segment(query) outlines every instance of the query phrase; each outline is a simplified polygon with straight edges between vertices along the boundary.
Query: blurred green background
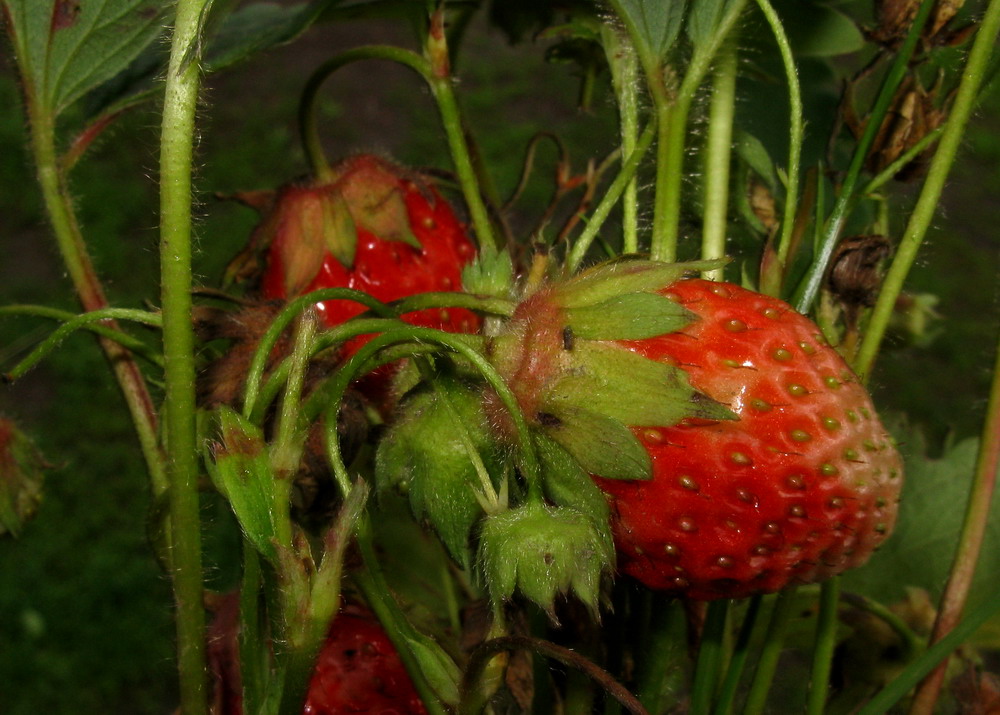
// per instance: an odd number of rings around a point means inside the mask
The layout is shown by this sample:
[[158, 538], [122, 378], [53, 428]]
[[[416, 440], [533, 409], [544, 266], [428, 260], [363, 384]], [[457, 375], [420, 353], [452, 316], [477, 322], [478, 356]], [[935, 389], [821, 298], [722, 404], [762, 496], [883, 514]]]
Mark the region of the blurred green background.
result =
[[[33, 435], [52, 465], [40, 514], [18, 541], [0, 540], [0, 710], [4, 713], [165, 713], [175, 701], [169, 583], [152, 558], [146, 539], [147, 486], [128, 418], [101, 354], [88, 336], [78, 335], [17, 385], [0, 387], [0, 413], [16, 418]], [[929, 242], [910, 281], [911, 290], [937, 295], [942, 331], [929, 345], [918, 346], [891, 337], [872, 380], [878, 404], [924, 427], [934, 445], [979, 433], [1000, 316], [998, 297], [1000, 202], [1000, 99], [994, 91], [987, 98], [968, 135]], [[196, 181], [199, 190], [197, 276], [205, 285], [215, 285], [227, 260], [242, 246], [256, 220], [253, 212], [215, 195], [279, 185], [307, 170], [294, 129], [298, 93], [311, 69], [340, 49], [373, 41], [413, 45], [406, 31], [380, 22], [317, 27], [293, 45], [269, 52], [222, 75], [209, 78], [201, 109]], [[615, 146], [615, 111], [603, 91], [589, 113], [577, 110], [578, 83], [568, 66], [543, 63], [544, 43], [510, 44], [480, 21], [471, 29], [459, 68], [461, 96], [485, 160], [504, 196], [515, 186], [526, 142], [538, 131], [555, 131], [570, 145], [577, 172]], [[73, 187], [84, 230], [113, 305], [133, 307], [156, 301], [157, 267], [156, 200], [157, 114], [152, 107], [127, 113], [102, 139], [74, 173]], [[449, 167], [433, 101], [410, 72], [381, 63], [367, 63], [338, 72], [328, 83], [321, 104], [323, 134], [330, 157], [372, 150], [415, 166]], [[8, 54], [0, 71], [0, 303], [39, 303], [77, 309], [47, 227], [25, 147], [25, 125]], [[205, 508], [211, 583], [224, 588], [232, 577], [233, 527], [224, 507], [209, 500]], [[46, 334], [52, 326], [20, 318], [0, 320], [0, 355], [4, 369]], [[549, 197], [553, 151], [548, 147], [513, 224], [524, 231]]]

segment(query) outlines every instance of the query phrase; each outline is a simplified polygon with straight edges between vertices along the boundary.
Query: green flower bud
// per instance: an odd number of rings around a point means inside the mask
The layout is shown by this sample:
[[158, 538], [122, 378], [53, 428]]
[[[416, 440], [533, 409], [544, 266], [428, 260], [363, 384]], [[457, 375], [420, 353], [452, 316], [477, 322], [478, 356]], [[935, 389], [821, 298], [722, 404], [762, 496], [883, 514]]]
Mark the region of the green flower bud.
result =
[[491, 596], [496, 603], [511, 597], [516, 589], [543, 608], [552, 616], [556, 595], [573, 593], [597, 616], [600, 581], [603, 573], [612, 567], [614, 558], [613, 542], [606, 525], [575, 509], [546, 506], [542, 504], [527, 505], [491, 516], [485, 521], [481, 535], [479, 557]]

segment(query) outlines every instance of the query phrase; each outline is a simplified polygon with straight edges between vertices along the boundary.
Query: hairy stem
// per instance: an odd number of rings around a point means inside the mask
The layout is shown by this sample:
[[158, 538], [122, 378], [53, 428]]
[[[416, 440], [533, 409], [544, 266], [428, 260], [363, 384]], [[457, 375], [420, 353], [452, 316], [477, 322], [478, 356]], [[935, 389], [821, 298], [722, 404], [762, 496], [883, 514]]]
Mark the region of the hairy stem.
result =
[[944, 185], [964, 136], [965, 129], [985, 79], [990, 58], [1000, 27], [1000, 0], [991, 0], [982, 19], [965, 67], [953, 105], [919, 197], [910, 217], [872, 313], [871, 319], [854, 364], [856, 372], [864, 378], [869, 375], [889, 322], [896, 301], [938, 207]]
[[786, 193], [778, 252], [778, 256], [782, 265], [786, 264], [792, 242], [792, 234], [796, 223], [795, 219], [798, 208], [799, 169], [804, 132], [802, 99], [799, 81], [790, 43], [777, 13], [768, 0], [756, 0], [774, 34], [785, 71], [789, 92], [789, 125], [790, 135]]
[[765, 642], [763, 646], [748, 696], [743, 711], [744, 715], [759, 715], [763, 713], [782, 649], [786, 632], [792, 613], [792, 607], [796, 592], [795, 587], [789, 587], [779, 593], [775, 601]]
[[172, 561], [178, 643], [178, 660], [182, 712], [188, 715], [207, 712], [205, 636], [205, 616], [202, 603], [203, 583], [199, 508], [197, 447], [195, 417], [195, 372], [191, 290], [192, 283], [191, 262], [191, 172], [195, 115], [199, 84], [199, 22], [208, 0], [178, 0], [165, 88], [160, 150], [160, 230], [161, 294], [165, 372], [165, 400], [164, 407], [172, 543]]
[[[708, 132], [705, 150], [703, 192], [703, 225], [701, 255], [702, 259], [717, 259], [725, 257], [728, 222], [729, 188], [738, 55], [735, 37], [731, 37], [723, 45], [719, 52], [713, 76], [713, 87], [709, 111]], [[724, 267], [703, 272], [703, 277], [712, 280], [723, 280]]]
[[[975, 471], [958, 546], [949, 578], [944, 591], [931, 637], [931, 643], [938, 641], [955, 628], [962, 615], [971, 587], [981, 549], [983, 544], [1000, 461], [1000, 344], [998, 344], [993, 378]], [[934, 709], [946, 672], [947, 662], [946, 657], [919, 686], [910, 711], [911, 715], [929, 715]]]
[[893, 63], [884, 80], [869, 117], [863, 134], [857, 145], [832, 212], [826, 222], [817, 254], [793, 301], [798, 312], [807, 313], [818, 295], [822, 280], [854, 201], [856, 187], [867, 155], [886, 116], [897, 89], [908, 71], [909, 63], [930, 13], [936, 4], [935, 0], [923, 0], [906, 37], [899, 49]]

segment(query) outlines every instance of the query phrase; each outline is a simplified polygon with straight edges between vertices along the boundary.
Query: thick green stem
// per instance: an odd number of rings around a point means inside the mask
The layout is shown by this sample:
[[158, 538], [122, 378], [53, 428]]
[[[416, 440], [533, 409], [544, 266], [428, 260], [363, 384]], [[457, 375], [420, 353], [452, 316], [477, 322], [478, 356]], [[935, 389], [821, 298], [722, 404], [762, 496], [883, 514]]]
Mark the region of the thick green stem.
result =
[[[61, 257], [82, 308], [89, 312], [107, 308], [108, 304], [85, 244], [72, 203], [66, 177], [62, 170], [55, 143], [55, 117], [51, 109], [39, 104], [37, 93], [28, 86], [30, 73], [27, 67], [21, 67], [26, 87], [26, 105], [30, 127], [31, 148], [45, 205]], [[130, 413], [149, 475], [154, 499], [166, 494], [167, 486], [164, 455], [158, 440], [158, 416], [144, 377], [128, 350], [112, 339], [101, 337], [99, 343], [112, 369]], [[115, 322], [108, 322], [106, 328], [117, 330]]]
[[692, 690], [690, 711], [691, 715], [705, 715], [709, 713], [716, 687], [719, 681], [719, 673], [722, 662], [723, 646], [729, 611], [729, 600], [721, 599], [709, 603], [696, 665]]
[[[637, 145], [639, 132], [638, 121], [638, 58], [634, 47], [629, 39], [613, 25], [605, 23], [601, 27], [602, 42], [611, 71], [619, 117], [622, 157], [629, 157]], [[626, 185], [622, 201], [623, 252], [627, 254], [638, 252], [638, 179], [633, 176]]]
[[[706, 259], [716, 259], [725, 257], [728, 220], [730, 171], [738, 57], [735, 37], [730, 37], [720, 50], [713, 76], [713, 86], [709, 112], [708, 131], [705, 150], [703, 189], [703, 225], [701, 258]], [[703, 273], [703, 277], [712, 280], [722, 280], [724, 269], [720, 267]]]
[[744, 715], [760, 715], [764, 709], [783, 646], [785, 636], [792, 613], [796, 591], [795, 587], [789, 587], [779, 593], [775, 601], [765, 642], [763, 646], [748, 696], [743, 711]]
[[669, 262], [676, 260], [680, 221], [683, 180], [683, 163], [686, 146], [686, 132], [690, 101], [679, 100], [671, 101], [665, 98], [661, 100], [654, 99], [657, 119], [657, 165], [655, 182], [654, 211], [650, 254], [651, 260]]
[[728, 715], [731, 711], [736, 692], [750, 649], [750, 642], [757, 622], [762, 600], [762, 596], [758, 593], [751, 598], [733, 650], [732, 656], [713, 711], [713, 715]]
[[161, 294], [165, 372], [165, 395], [164, 408], [172, 545], [171, 549], [176, 613], [178, 660], [182, 712], [186, 715], [207, 712], [205, 624], [199, 507], [197, 446], [195, 419], [195, 372], [191, 290], [191, 172], [195, 115], [199, 84], [199, 22], [208, 0], [178, 0], [166, 81], [162, 122], [160, 164], [160, 228]]
[[[932, 633], [930, 643], [938, 641], [955, 628], [966, 605], [990, 516], [990, 509], [1000, 463], [1000, 344], [998, 344], [992, 384], [973, 481], [957, 550]], [[928, 715], [933, 711], [946, 673], [947, 663], [947, 658], [920, 684], [910, 710], [911, 715]]]
[[756, 0], [771, 28], [776, 40], [784, 67], [789, 91], [789, 104], [790, 114], [789, 125], [790, 135], [786, 193], [781, 231], [778, 246], [778, 256], [782, 266], [787, 262], [798, 208], [799, 170], [804, 131], [801, 91], [791, 46], [780, 19], [769, 0]]
[[816, 641], [814, 647], [807, 711], [808, 715], [820, 715], [824, 712], [827, 698], [830, 672], [837, 640], [836, 634], [839, 594], [839, 577], [833, 577], [822, 584], [821, 589]]
[[830, 259], [838, 242], [840, 233], [854, 203], [855, 190], [868, 153], [885, 118], [897, 89], [909, 70], [909, 63], [930, 13], [936, 4], [935, 0], [923, 0], [907, 35], [896, 56], [894, 61], [883, 82], [861, 138], [858, 142], [835, 205], [826, 223], [818, 252], [794, 300], [794, 305], [799, 312], [808, 313], [818, 293]]
[[953, 105], [919, 197], [908, 222], [878, 298], [854, 365], [856, 372], [864, 378], [869, 375], [889, 322], [897, 299], [939, 205], [940, 198], [948, 175], [964, 136], [965, 129], [979, 94], [1000, 27], [1000, 0], [991, 1], [982, 19], [965, 67]]

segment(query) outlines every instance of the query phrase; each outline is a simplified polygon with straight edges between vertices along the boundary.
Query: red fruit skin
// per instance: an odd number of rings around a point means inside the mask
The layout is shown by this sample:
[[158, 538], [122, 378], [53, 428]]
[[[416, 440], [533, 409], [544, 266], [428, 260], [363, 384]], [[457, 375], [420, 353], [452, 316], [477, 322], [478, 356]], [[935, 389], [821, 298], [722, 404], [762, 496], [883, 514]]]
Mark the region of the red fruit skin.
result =
[[[347, 715], [361, 713], [376, 715], [425, 715], [426, 711], [393, 645], [373, 614], [358, 604], [344, 605], [336, 616], [317, 660], [302, 715]], [[210, 625], [208, 652], [210, 666], [215, 679], [215, 690], [212, 712], [227, 715], [243, 715], [242, 691], [237, 642], [239, 617], [237, 593], [230, 593], [218, 599], [214, 609], [215, 617]]]
[[678, 592], [695, 599], [735, 598], [779, 590], [790, 584], [820, 581], [864, 562], [894, 527], [902, 478], [902, 460], [876, 415], [868, 394], [840, 356], [826, 344], [816, 326], [785, 303], [729, 284], [683, 279], [662, 290], [700, 317], [679, 332], [622, 344], [649, 358], [683, 367], [694, 387], [730, 407], [739, 420], [632, 429], [652, 457], [653, 478], [649, 481], [596, 480], [609, 498], [620, 569], [653, 589]]
[[[475, 257], [475, 248], [452, 209], [433, 187], [383, 159], [369, 155], [360, 155], [347, 160], [336, 169], [337, 178], [333, 183], [319, 186], [287, 186], [281, 192], [271, 218], [275, 233], [268, 252], [267, 265], [261, 281], [262, 294], [265, 299], [287, 299], [286, 272], [283, 256], [290, 249], [287, 243], [296, 239], [294, 233], [282, 230], [281, 212], [295, 212], [297, 203], [310, 194], [337, 195], [354, 194], [351, 185], [371, 180], [397, 182], [405, 203], [410, 228], [421, 246], [421, 250], [401, 241], [385, 240], [359, 225], [356, 251], [353, 266], [345, 267], [328, 251], [324, 254], [314, 277], [303, 292], [324, 288], [343, 287], [359, 290], [386, 302], [425, 292], [461, 290], [461, 270]], [[469, 310], [451, 308], [418, 311], [403, 317], [411, 324], [454, 332], [474, 332], [480, 325], [479, 317]], [[316, 304], [326, 327], [336, 326], [365, 311], [364, 306], [351, 301], [333, 300]], [[356, 351], [369, 338], [364, 337], [348, 342], [345, 357]]]
[[337, 615], [317, 663], [303, 715], [345, 715], [349, 713], [368, 713], [372, 715], [425, 715], [426, 711], [395, 649], [377, 620], [368, 612], [356, 606], [348, 606]]

